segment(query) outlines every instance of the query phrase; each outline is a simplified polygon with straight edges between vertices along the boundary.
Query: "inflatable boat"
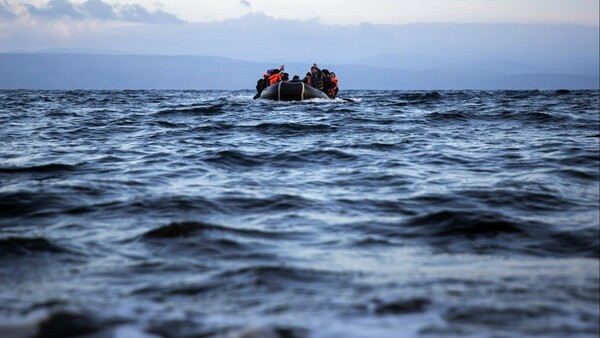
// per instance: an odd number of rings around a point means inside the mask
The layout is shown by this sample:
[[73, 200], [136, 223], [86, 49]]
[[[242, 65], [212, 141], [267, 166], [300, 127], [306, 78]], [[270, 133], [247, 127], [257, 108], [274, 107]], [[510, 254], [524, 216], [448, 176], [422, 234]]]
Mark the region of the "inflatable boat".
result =
[[308, 85], [301, 81], [290, 81], [288, 82], [279, 82], [264, 89], [260, 95], [260, 99], [265, 99], [279, 101], [299, 101], [318, 98], [325, 99], [329, 99], [329, 97], [323, 92]]

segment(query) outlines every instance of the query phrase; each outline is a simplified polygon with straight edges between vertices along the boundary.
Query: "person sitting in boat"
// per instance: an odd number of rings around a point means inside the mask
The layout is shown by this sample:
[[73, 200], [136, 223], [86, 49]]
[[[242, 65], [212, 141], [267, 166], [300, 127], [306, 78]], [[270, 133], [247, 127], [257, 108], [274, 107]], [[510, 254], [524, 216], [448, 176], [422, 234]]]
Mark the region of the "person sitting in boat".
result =
[[281, 81], [285, 82], [289, 81], [289, 74], [284, 72], [285, 73], [281, 73]]
[[291, 82], [301, 82], [301, 81], [298, 75], [294, 75]]
[[310, 81], [309, 85], [321, 91], [323, 91], [324, 82], [323, 79], [323, 74], [321, 70], [318, 67], [316, 63], [315, 62], [311, 68], [311, 74]]
[[262, 75], [268, 79], [265, 83], [264, 89], [265, 88], [278, 82], [281, 81], [281, 76], [285, 68], [285, 65], [281, 65], [279, 69], [269, 69], [266, 74]]
[[282, 80], [281, 71], [277, 69], [274, 69], [271, 74], [268, 78], [268, 83], [267, 87], [272, 85]]
[[268, 82], [269, 74], [264, 74], [262, 78], [257, 81], [256, 89], [259, 95], [267, 86], [268, 88]]
[[284, 71], [285, 66], [281, 64], [280, 69], [270, 69], [264, 74], [262, 78], [257, 81], [256, 89], [258, 93], [255, 97], [259, 97], [263, 90], [271, 85], [281, 81], [281, 75], [280, 73]]
[[331, 97], [330, 92], [332, 88], [332, 82], [330, 77], [330, 73], [328, 69], [324, 69], [322, 70], [323, 78], [323, 87], [322, 91], [328, 95], [330, 97]]
[[335, 99], [339, 90], [338, 84], [338, 80], [335, 73], [334, 72], [330, 72], [329, 76], [331, 83], [331, 87], [328, 93], [327, 94], [330, 98]]
[[304, 77], [302, 81], [306, 84], [310, 86], [310, 82], [311, 74], [310, 72], [307, 72], [305, 77]]

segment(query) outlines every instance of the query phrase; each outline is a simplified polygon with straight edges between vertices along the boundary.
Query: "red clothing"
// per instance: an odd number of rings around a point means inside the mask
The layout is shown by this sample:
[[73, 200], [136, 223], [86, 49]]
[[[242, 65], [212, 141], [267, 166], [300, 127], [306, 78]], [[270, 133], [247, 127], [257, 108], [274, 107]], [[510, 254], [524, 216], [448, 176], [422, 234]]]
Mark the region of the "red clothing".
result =
[[339, 89], [338, 86], [338, 81], [337, 77], [335, 78], [331, 78], [331, 88], [329, 91], [329, 93], [327, 93], [329, 97], [334, 98], [337, 94]]
[[277, 74], [274, 74], [269, 77], [269, 85], [272, 85], [276, 83], [281, 81], [281, 76], [278, 72]]

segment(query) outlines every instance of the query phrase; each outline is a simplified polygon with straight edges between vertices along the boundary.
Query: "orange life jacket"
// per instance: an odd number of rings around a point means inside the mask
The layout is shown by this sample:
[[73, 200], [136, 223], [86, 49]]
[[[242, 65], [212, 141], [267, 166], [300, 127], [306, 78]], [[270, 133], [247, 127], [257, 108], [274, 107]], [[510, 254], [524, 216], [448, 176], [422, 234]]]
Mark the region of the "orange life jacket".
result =
[[335, 78], [331, 78], [331, 87], [328, 94], [329, 97], [333, 98], [337, 95], [338, 89], [338, 81], [337, 77]]
[[278, 72], [278, 74], [274, 74], [269, 77], [269, 85], [272, 85], [276, 83], [281, 81], [281, 76]]

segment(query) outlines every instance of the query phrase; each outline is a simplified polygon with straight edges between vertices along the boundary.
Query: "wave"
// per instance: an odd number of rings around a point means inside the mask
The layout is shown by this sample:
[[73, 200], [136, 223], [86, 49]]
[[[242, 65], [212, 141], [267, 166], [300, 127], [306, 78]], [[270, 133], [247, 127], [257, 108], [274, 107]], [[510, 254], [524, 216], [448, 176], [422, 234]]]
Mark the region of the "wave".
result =
[[402, 142], [394, 143], [381, 142], [363, 143], [355, 143], [348, 146], [350, 148], [370, 150], [379, 151], [383, 151], [402, 150], [409, 149], [412, 141], [408, 140], [403, 140]]
[[[249, 255], [253, 250], [252, 238], [248, 238], [249, 235], [242, 230], [201, 222], [184, 222], [180, 223], [173, 223], [146, 231], [139, 238], [147, 244], [149, 248], [163, 255], [178, 254], [200, 256], [210, 255], [229, 256], [235, 256], [237, 257]], [[250, 234], [253, 238], [257, 234]]]
[[269, 239], [278, 238], [285, 236], [285, 234], [264, 231], [253, 229], [234, 228], [225, 226], [202, 222], [188, 221], [190, 222], [177, 222], [146, 231], [142, 236], [143, 239], [163, 239], [194, 236], [209, 232], [214, 232], [239, 235], [249, 237]]
[[566, 115], [541, 111], [518, 109], [513, 109], [511, 110], [504, 110], [498, 114], [499, 118], [503, 120], [512, 120], [525, 122], [532, 123], [542, 123], [547, 124], [566, 123], [573, 118]]
[[15, 334], [15, 336], [9, 335], [9, 337], [65, 337], [94, 336], [101, 331], [105, 330], [109, 324], [117, 324], [115, 323], [105, 322], [99, 319], [86, 314], [63, 310], [57, 310], [34, 319], [34, 320], [19, 326], [9, 331]]
[[[461, 212], [457, 211], [444, 210], [414, 217], [403, 224], [406, 227], [410, 229], [409, 233], [420, 233], [425, 236], [441, 238], [442, 237], [467, 236], [492, 236], [504, 233], [519, 234], [526, 234], [527, 225], [517, 223], [512, 221], [500, 214], [480, 212], [476, 213]], [[534, 223], [529, 223], [530, 227], [532, 227]]]
[[[493, 190], [476, 189], [470, 190], [465, 190], [456, 192], [458, 198], [462, 197], [473, 200], [478, 203], [482, 203], [493, 208], [499, 208], [518, 209], [529, 212], [534, 210], [541, 211], [560, 211], [569, 208], [575, 207], [574, 203], [561, 197], [556, 191], [529, 191], [498, 188]], [[508, 182], [503, 183], [508, 185]]]
[[222, 165], [230, 167], [250, 167], [259, 165], [264, 164], [264, 154], [251, 155], [240, 151], [232, 150], [223, 150], [212, 153], [208, 156], [204, 161], [208, 163]]
[[490, 211], [475, 211], [441, 210], [410, 217], [400, 224], [373, 223], [361, 230], [373, 236], [383, 236], [383, 238], [413, 239], [419, 239], [443, 251], [470, 253], [519, 253], [524, 255], [566, 257], [583, 257], [600, 258], [600, 230], [587, 228], [568, 231], [558, 229], [552, 225], [536, 221], [521, 219]]
[[224, 291], [231, 294], [244, 295], [256, 293], [257, 298], [266, 291], [277, 291], [293, 287], [297, 290], [306, 289], [314, 290], [324, 283], [332, 283], [341, 282], [351, 277], [345, 274], [328, 271], [308, 269], [284, 265], [253, 265], [210, 274], [209, 278], [193, 282], [181, 283], [168, 282], [163, 285], [144, 287], [133, 291], [134, 294], [144, 294], [155, 295], [159, 297], [166, 295], [183, 295], [188, 296], [209, 295], [222, 296]]
[[399, 315], [404, 314], [424, 312], [428, 306], [432, 303], [430, 299], [422, 297], [417, 297], [413, 298], [403, 299], [391, 301], [382, 301], [378, 299], [373, 302], [374, 303], [372, 307], [374, 313], [378, 315]]
[[185, 124], [179, 123], [174, 123], [167, 121], [155, 121], [157, 122], [152, 122], [151, 125], [156, 125], [160, 127], [167, 128], [183, 128], [188, 126]]
[[[70, 184], [61, 183], [61, 177], [51, 177], [60, 183], [40, 181], [39, 185], [27, 190], [23, 189], [4, 192], [0, 192], [0, 219], [5, 218], [36, 218], [40, 220], [46, 218], [50, 221], [50, 216], [79, 215], [87, 213], [110, 211], [110, 207], [122, 203], [105, 198], [118, 191], [118, 186], [108, 188], [105, 184], [98, 184], [84, 180], [68, 180]], [[119, 184], [125, 185], [132, 184], [128, 180]]]
[[600, 175], [598, 171], [597, 170], [591, 171], [587, 171], [578, 169], [574, 169], [573, 168], [569, 169], [562, 169], [554, 171], [554, 173], [572, 178], [592, 181], [596, 181], [596, 182], [600, 180]]
[[474, 116], [473, 114], [463, 111], [447, 111], [443, 112], [433, 112], [426, 115], [425, 117], [428, 121], [435, 122], [441, 122], [458, 121], [462, 122], [467, 121], [473, 118]]
[[314, 289], [316, 285], [325, 284], [340, 283], [352, 277], [350, 275], [343, 273], [325, 270], [309, 269], [285, 265], [256, 265], [227, 271], [219, 274], [217, 278], [227, 281], [246, 284], [252, 288], [258, 286], [273, 290], [283, 290], [294, 286], [298, 289]]
[[336, 132], [339, 130], [335, 127], [327, 124], [306, 124], [294, 123], [288, 122], [290, 123], [262, 123], [253, 127], [261, 132], [266, 134], [287, 136], [292, 135], [301, 134], [299, 135], [324, 133]]
[[[501, 327], [509, 323], [516, 327], [527, 327], [529, 323], [538, 321], [546, 323], [551, 318], [557, 318], [569, 316], [569, 311], [562, 310], [554, 307], [550, 307], [542, 303], [538, 304], [525, 304], [520, 306], [516, 304], [509, 306], [485, 305], [453, 306], [446, 310], [443, 317], [449, 322], [457, 324], [467, 325], [486, 326], [490, 327], [497, 326]], [[554, 330], [542, 325], [537, 331], [536, 336], [547, 330], [552, 333]], [[575, 332], [565, 332], [565, 336], [580, 336]]]
[[43, 237], [9, 237], [0, 239], [0, 256], [7, 256], [11, 255], [20, 256], [32, 254], [47, 253], [66, 253], [70, 252], [69, 250], [51, 242]]
[[[559, 161], [559, 163], [568, 166], [577, 166], [575, 167], [589, 166], [596, 169], [599, 167], [600, 161], [600, 153], [591, 154], [578, 154], [580, 152], [578, 149], [573, 149], [568, 151], [573, 154], [571, 156], [567, 155]], [[576, 153], [579, 155], [575, 155]]]
[[[169, 216], [175, 213], [179, 215], [194, 214], [223, 214], [253, 212], [268, 213], [309, 208], [313, 205], [312, 201], [294, 195], [278, 194], [261, 198], [254, 197], [234, 196], [215, 197], [211, 199], [200, 196], [170, 195], [163, 195], [148, 197], [143, 196], [126, 199], [110, 198], [110, 193], [101, 186], [74, 186], [61, 192], [57, 191], [21, 191], [0, 193], [0, 219], [23, 218], [42, 218], [51, 216], [72, 215], [82, 216], [87, 213], [104, 214], [144, 214], [158, 216]], [[133, 188], [137, 189], [141, 183], [135, 182]], [[131, 186], [131, 182], [126, 181], [121, 184]]]
[[298, 163], [313, 163], [324, 164], [333, 163], [340, 164], [346, 162], [357, 160], [358, 156], [336, 149], [316, 149], [312, 150], [307, 150], [279, 153], [271, 158], [276, 162], [280, 162], [284, 163], [291, 162], [295, 164]]
[[300, 164], [304, 166], [308, 163], [321, 164], [346, 162], [356, 160], [358, 156], [334, 149], [318, 149], [316, 150], [305, 150], [290, 152], [266, 153], [258, 153], [252, 154], [234, 150], [225, 150], [212, 153], [207, 156], [204, 161], [208, 163], [227, 166], [228, 167], [246, 167], [263, 166], [286, 167], [293, 167]]
[[228, 337], [233, 338], [304, 338], [310, 336], [308, 330], [300, 328], [296, 328], [279, 326], [252, 326], [241, 330], [237, 330], [229, 333]]
[[57, 110], [53, 111], [49, 111], [47, 114], [48, 116], [59, 119], [66, 119], [76, 117], [77, 117], [80, 115], [76, 112], [72, 112], [60, 110]]
[[239, 127], [234, 124], [226, 123], [219, 121], [213, 121], [208, 125], [198, 126], [191, 129], [190, 131], [195, 134], [224, 133], [226, 133]]
[[202, 222], [189, 221], [187, 222], [176, 222], [147, 231], [136, 238], [141, 240], [158, 252], [178, 253], [183, 252], [187, 255], [216, 255], [242, 259], [255, 258], [265, 258], [272, 259], [276, 257], [273, 240], [292, 240], [300, 234], [289, 232], [275, 232], [262, 230], [232, 227]]
[[242, 212], [278, 212], [292, 210], [299, 210], [305, 208], [309, 208], [313, 206], [313, 202], [300, 196], [284, 194], [277, 194], [263, 198], [238, 196], [240, 197], [221, 197], [214, 200], [219, 205], [222, 210], [226, 210], [229, 213], [233, 211]]
[[442, 100], [443, 96], [440, 92], [436, 91], [429, 92], [423, 92], [407, 93], [403, 93], [395, 95], [394, 98], [404, 100], [413, 101], [413, 103], [419, 102], [420, 103], [432, 101]]
[[172, 214], [174, 210], [180, 213], [189, 212], [210, 214], [209, 213], [220, 212], [219, 206], [209, 199], [202, 196], [163, 195], [159, 196], [147, 197], [140, 197], [124, 201], [112, 201], [101, 207], [110, 212], [141, 213], [145, 213]]
[[573, 93], [569, 90], [565, 89], [560, 89], [555, 91], [555, 94], [562, 95], [569, 94]]
[[27, 191], [18, 191], [14, 192], [6, 192], [0, 193], [0, 218], [4, 217], [8, 218], [21, 217], [42, 217], [47, 216], [48, 213], [59, 212], [68, 205], [68, 198], [63, 194], [45, 192]]
[[160, 117], [164, 116], [177, 115], [191, 115], [210, 116], [219, 115], [225, 112], [225, 108], [226, 104], [213, 104], [205, 106], [200, 106], [188, 107], [169, 109], [158, 111], [155, 115]]
[[51, 164], [36, 165], [32, 166], [16, 167], [0, 167], [0, 173], [53, 173], [69, 171], [74, 171], [80, 168], [84, 164], [71, 165], [67, 164], [55, 163], [49, 163]]
[[386, 98], [385, 102], [383, 102], [384, 105], [390, 107], [406, 107], [424, 105], [426, 106], [441, 103], [446, 96], [436, 91], [431, 92], [423, 92], [401, 93], [397, 93], [390, 97]]

